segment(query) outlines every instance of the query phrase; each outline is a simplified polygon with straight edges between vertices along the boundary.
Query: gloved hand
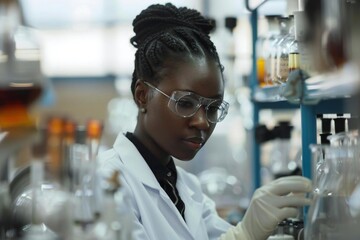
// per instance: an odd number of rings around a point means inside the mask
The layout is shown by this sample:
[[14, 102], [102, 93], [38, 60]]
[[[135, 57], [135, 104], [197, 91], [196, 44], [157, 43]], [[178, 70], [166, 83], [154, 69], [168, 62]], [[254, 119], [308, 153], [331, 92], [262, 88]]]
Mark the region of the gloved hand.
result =
[[252, 199], [243, 220], [235, 227], [230, 229], [219, 238], [222, 240], [266, 240], [276, 228], [279, 223], [286, 218], [296, 217], [298, 213], [298, 207], [310, 204], [311, 200], [305, 197], [305, 193], [312, 191], [311, 182], [309, 179], [299, 176], [290, 176], [277, 179], [261, 187], [255, 191]]

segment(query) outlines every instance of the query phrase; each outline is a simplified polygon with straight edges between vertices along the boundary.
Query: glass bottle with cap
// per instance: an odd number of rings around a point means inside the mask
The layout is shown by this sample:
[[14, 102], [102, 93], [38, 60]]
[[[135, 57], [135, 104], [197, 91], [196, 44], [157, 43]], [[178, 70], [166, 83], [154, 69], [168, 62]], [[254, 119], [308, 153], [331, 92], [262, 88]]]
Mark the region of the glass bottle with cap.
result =
[[271, 76], [271, 70], [272, 52], [274, 48], [276, 43], [279, 39], [279, 23], [278, 23], [280, 16], [276, 15], [268, 15], [264, 17], [267, 19], [268, 27], [268, 33], [264, 40], [263, 45], [262, 51], [263, 51], [262, 55], [264, 58], [265, 64], [264, 69], [265, 67], [265, 74], [264, 85], [273, 85], [272, 79]]
[[279, 33], [275, 38], [272, 46], [273, 46], [270, 51], [270, 57], [269, 55], [270, 61], [270, 79], [273, 84], [278, 84], [277, 79], [277, 68], [278, 66], [277, 61], [278, 63], [277, 54], [277, 50], [282, 41], [287, 34], [288, 34], [290, 26], [290, 19], [287, 17], [278, 17]]
[[279, 84], [285, 83], [287, 80], [289, 72], [289, 49], [290, 45], [294, 40], [294, 32], [293, 15], [289, 16], [289, 29], [287, 33], [279, 42], [277, 46], [276, 53], [276, 67], [275, 82]]

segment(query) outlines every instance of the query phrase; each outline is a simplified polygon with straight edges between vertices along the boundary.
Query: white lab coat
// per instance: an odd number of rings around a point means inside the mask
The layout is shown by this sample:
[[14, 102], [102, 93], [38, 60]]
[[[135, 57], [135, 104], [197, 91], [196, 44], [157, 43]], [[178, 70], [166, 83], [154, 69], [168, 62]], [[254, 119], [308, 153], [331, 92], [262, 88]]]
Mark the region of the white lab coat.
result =
[[105, 151], [99, 155], [100, 171], [104, 178], [108, 176], [116, 169], [121, 171], [121, 181], [123, 187], [128, 194], [133, 213], [134, 239], [139, 240], [205, 240], [219, 239], [220, 235], [229, 229], [231, 225], [219, 217], [216, 212], [214, 202], [205, 195], [202, 191], [199, 182], [195, 176], [178, 167], [177, 170], [178, 177], [176, 186], [181, 197], [186, 206], [185, 213], [186, 223], [175, 206], [164, 190], [161, 187], [145, 161], [132, 142], [127, 139], [123, 134], [119, 134], [112, 149]]

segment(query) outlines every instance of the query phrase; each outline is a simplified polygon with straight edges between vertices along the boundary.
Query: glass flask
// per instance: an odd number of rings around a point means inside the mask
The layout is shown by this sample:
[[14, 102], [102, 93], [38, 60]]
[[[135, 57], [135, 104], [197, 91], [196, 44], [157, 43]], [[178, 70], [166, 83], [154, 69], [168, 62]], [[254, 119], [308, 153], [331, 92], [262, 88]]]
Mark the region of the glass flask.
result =
[[40, 96], [43, 88], [44, 80], [41, 71], [40, 50], [37, 38], [34, 30], [26, 26], [19, 1], [13, 0], [0, 0], [0, 129], [4, 129], [21, 126], [33, 126], [35, 121], [28, 111], [30, 107]]
[[316, 171], [322, 174], [316, 178], [315, 172], [315, 179], [317, 179], [317, 193], [313, 195], [313, 200], [308, 212], [307, 223], [305, 229], [305, 239], [310, 240], [320, 240], [324, 239], [329, 240], [337, 239], [352, 240], [359, 239], [360, 233], [360, 172], [359, 151], [356, 146], [320, 146], [318, 153], [322, 154], [323, 162], [317, 166], [322, 166], [323, 171]]

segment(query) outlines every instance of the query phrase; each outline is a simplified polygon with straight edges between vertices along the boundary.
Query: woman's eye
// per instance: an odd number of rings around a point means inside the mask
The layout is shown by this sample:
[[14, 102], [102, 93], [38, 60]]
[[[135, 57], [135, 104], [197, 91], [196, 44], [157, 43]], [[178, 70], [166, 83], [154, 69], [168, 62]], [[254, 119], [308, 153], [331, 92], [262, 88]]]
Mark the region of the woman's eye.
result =
[[211, 105], [210, 107], [209, 105], [209, 110], [216, 111], [220, 109], [220, 106], [215, 105]]
[[220, 106], [212, 105], [210, 107], [209, 105], [207, 112], [208, 110], [208, 112], [213, 114], [218, 112], [220, 110]]
[[179, 99], [177, 103], [178, 107], [185, 108], [191, 108], [195, 107], [195, 106], [194, 102], [188, 99]]

